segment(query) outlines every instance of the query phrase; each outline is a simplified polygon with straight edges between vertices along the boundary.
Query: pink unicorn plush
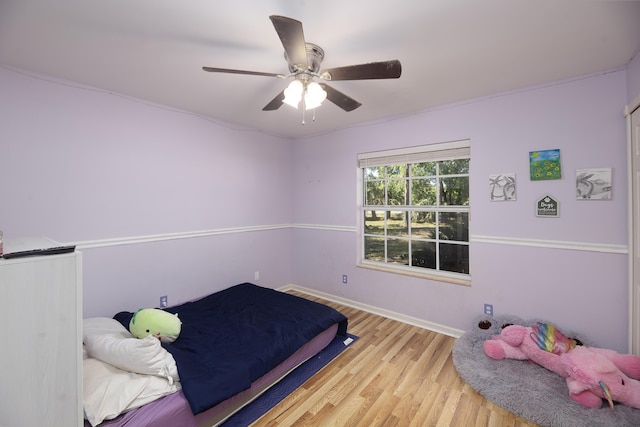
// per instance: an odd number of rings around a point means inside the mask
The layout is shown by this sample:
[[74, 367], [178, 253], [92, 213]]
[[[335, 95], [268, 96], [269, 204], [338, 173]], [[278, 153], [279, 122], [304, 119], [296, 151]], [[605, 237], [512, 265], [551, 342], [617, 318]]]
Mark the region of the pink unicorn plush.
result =
[[588, 408], [598, 408], [602, 406], [602, 399], [606, 399], [613, 410], [613, 401], [635, 408], [640, 408], [640, 358], [629, 354], [620, 354], [612, 350], [577, 345], [576, 341], [566, 337], [553, 326], [545, 323], [539, 323], [533, 327], [514, 325], [505, 327], [499, 335], [484, 342], [483, 347], [485, 354], [494, 360], [505, 359], [529, 360], [538, 364], [566, 379], [570, 397], [575, 401]]

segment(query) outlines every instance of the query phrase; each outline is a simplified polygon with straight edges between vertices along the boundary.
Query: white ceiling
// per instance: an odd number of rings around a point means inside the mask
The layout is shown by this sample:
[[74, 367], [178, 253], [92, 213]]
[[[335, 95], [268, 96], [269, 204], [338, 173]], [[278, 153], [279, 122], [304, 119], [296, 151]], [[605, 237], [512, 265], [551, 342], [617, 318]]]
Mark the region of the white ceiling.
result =
[[[613, 70], [625, 66], [640, 48], [640, 1], [530, 0], [323, 0], [228, 0], [0, 0], [0, 63], [5, 67], [52, 76], [201, 115], [232, 127], [257, 129], [278, 136], [298, 138], [421, 111], [440, 105], [549, 82]], [[261, 111], [289, 82], [272, 77], [203, 72], [204, 66], [288, 74], [281, 43], [269, 17], [274, 14], [302, 20], [306, 41], [320, 45], [325, 51], [324, 68], [395, 59], [401, 60], [403, 70], [400, 79], [331, 82], [332, 86], [364, 104], [356, 110], [347, 113], [328, 101], [317, 109], [315, 123], [308, 112], [305, 126], [301, 124], [302, 113], [285, 105], [275, 111]]]

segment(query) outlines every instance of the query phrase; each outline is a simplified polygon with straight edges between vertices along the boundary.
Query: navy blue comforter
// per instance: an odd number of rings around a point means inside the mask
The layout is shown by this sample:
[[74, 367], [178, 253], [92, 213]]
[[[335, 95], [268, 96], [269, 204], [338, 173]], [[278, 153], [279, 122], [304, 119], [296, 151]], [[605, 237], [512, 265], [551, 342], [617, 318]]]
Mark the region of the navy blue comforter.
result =
[[[173, 355], [176, 362], [184, 394], [195, 415], [250, 387], [251, 383], [275, 367], [311, 339], [335, 323], [341, 323], [337, 334], [346, 336], [347, 318], [331, 307], [281, 292], [248, 283], [244, 283], [210, 295], [196, 301], [165, 309], [172, 313], [177, 313], [182, 322], [181, 334], [174, 343], [162, 345]], [[132, 312], [120, 312], [113, 317], [128, 328]]]

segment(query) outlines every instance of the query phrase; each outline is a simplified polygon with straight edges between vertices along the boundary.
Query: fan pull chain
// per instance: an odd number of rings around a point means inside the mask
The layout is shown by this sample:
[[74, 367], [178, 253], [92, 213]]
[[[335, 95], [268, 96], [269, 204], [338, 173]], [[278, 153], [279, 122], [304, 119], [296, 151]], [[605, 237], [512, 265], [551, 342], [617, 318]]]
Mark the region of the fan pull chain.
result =
[[[305, 121], [306, 115], [306, 105], [304, 97], [302, 99], [302, 124], [305, 125], [306, 123], [306, 119]], [[316, 118], [316, 108], [313, 108], [312, 117], [312, 121], [315, 122]]]

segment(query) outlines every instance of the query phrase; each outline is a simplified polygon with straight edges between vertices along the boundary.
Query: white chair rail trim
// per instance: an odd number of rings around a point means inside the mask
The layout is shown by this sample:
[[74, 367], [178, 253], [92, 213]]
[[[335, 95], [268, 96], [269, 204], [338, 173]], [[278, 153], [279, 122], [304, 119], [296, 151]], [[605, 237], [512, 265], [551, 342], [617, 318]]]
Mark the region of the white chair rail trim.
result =
[[628, 249], [627, 245], [600, 243], [565, 241], [522, 238], [471, 235], [470, 241], [476, 243], [484, 243], [534, 247], [584, 251], [623, 254], [628, 254]]
[[291, 224], [277, 224], [275, 225], [267, 225], [214, 229], [194, 231], [170, 233], [150, 235], [125, 237], [75, 242], [67, 244], [75, 244], [79, 250], [103, 247], [128, 245], [163, 241], [170, 240], [187, 239], [205, 237], [227, 234], [274, 230], [291, 228]]
[[[226, 234], [241, 233], [288, 229], [301, 229], [323, 231], [344, 232], [357, 233], [357, 226], [346, 226], [318, 224], [290, 223], [288, 224], [276, 224], [200, 230], [149, 235], [90, 240], [64, 243], [70, 245], [75, 245], [79, 250], [113, 246], [118, 246], [174, 240], [207, 237]], [[471, 235], [470, 242], [509, 245], [584, 251], [623, 254], [629, 254], [628, 245], [586, 242], [548, 240], [517, 237], [510, 237]]]

